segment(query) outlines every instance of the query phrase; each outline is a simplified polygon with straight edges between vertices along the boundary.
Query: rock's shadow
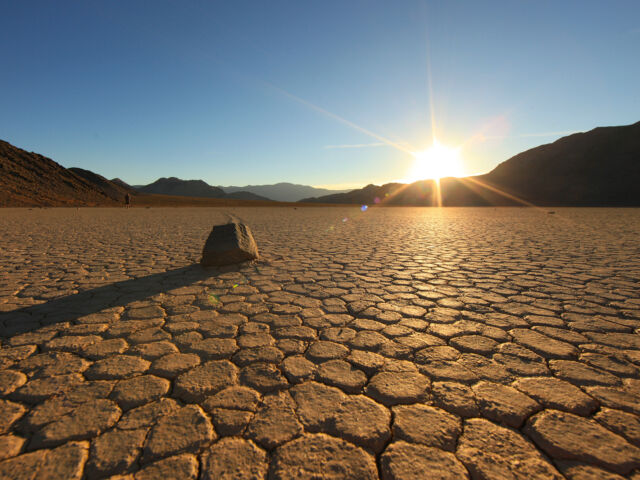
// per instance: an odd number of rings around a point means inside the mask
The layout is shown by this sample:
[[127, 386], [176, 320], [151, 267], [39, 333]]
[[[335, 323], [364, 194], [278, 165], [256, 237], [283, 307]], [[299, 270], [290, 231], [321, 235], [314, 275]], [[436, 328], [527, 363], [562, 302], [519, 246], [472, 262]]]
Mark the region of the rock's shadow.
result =
[[190, 285], [196, 282], [219, 276], [220, 274], [239, 271], [240, 266], [231, 266], [220, 268], [204, 268], [198, 264], [188, 266], [146, 276], [113, 283], [67, 296], [59, 297], [41, 304], [26, 307], [8, 312], [0, 312], [0, 338], [9, 338], [19, 334], [30, 332], [46, 326], [62, 322], [73, 322], [79, 318], [116, 306], [122, 306], [128, 303], [145, 299], [166, 291]]

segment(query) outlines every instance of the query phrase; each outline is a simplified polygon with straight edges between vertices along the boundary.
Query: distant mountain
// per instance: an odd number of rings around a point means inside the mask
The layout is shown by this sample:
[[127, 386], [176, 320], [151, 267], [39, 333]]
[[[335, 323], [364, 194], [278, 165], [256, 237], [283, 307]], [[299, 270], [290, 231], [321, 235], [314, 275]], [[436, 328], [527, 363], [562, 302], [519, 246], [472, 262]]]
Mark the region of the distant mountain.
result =
[[600, 127], [585, 133], [579, 133], [561, 138], [554, 142], [525, 151], [500, 164], [488, 174], [472, 177], [442, 179], [440, 183], [440, 196], [436, 195], [436, 183], [430, 180], [416, 182], [408, 185], [393, 183], [380, 186], [372, 185], [346, 193], [303, 199], [302, 202], [361, 204], [371, 205], [381, 201], [385, 204], [396, 205], [435, 205], [439, 196], [444, 206], [520, 205], [525, 204], [564, 206], [640, 206], [640, 122], [631, 125], [614, 127]]
[[138, 193], [136, 189], [119, 178], [116, 177], [116, 178], [109, 180], [113, 183], [123, 188], [130, 193], [134, 194]]
[[333, 190], [283, 182], [281, 183], [266, 185], [249, 185], [242, 187], [234, 186], [218, 187], [228, 193], [232, 193], [240, 191], [247, 191], [276, 201], [289, 202], [295, 202], [304, 198], [321, 196], [348, 192], [348, 190]]
[[109, 205], [122, 201], [126, 192], [119, 186], [100, 176], [86, 170], [78, 169], [66, 169], [51, 159], [36, 153], [26, 151], [0, 140], [0, 206], [76, 206]]
[[163, 177], [148, 185], [133, 187], [139, 192], [144, 193], [194, 197], [209, 198], [229, 198], [243, 200], [271, 200], [251, 192], [242, 191], [238, 191], [228, 194], [220, 188], [212, 186], [201, 180], [184, 180], [174, 177], [165, 178]]

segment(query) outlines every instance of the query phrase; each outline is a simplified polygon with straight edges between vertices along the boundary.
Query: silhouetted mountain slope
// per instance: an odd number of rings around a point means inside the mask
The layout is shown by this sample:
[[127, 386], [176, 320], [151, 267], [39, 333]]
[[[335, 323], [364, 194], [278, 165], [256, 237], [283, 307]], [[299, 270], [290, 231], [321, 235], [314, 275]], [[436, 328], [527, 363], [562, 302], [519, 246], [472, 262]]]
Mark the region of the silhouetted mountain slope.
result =
[[120, 186], [128, 192], [132, 194], [135, 194], [139, 192], [132, 186], [128, 184], [119, 178], [116, 177], [116, 178], [109, 180], [113, 183]]
[[220, 189], [209, 185], [205, 182], [201, 180], [183, 180], [175, 177], [165, 178], [163, 177], [148, 185], [136, 187], [139, 192], [146, 193], [163, 194], [168, 195], [187, 196], [208, 198], [221, 198], [225, 196], [225, 192]]
[[96, 175], [100, 180], [97, 184], [88, 179], [89, 175], [83, 172], [94, 173], [83, 170], [82, 175], [63, 167], [51, 159], [36, 153], [26, 151], [0, 140], [0, 206], [63, 206], [104, 205], [115, 204], [115, 198], [118, 187], [102, 177]]
[[234, 192], [230, 194], [225, 193], [221, 188], [215, 187], [208, 184], [202, 180], [183, 180], [175, 177], [165, 178], [163, 177], [148, 185], [133, 187], [140, 192], [167, 195], [209, 198], [228, 198], [244, 200], [271, 200], [251, 192], [241, 191]]
[[123, 202], [127, 193], [131, 193], [128, 189], [119, 185], [112, 181], [108, 180], [104, 177], [91, 171], [75, 167], [68, 168], [68, 170], [83, 178], [88, 182], [93, 185], [107, 196], [112, 199], [118, 202]]
[[304, 198], [313, 197], [347, 192], [349, 190], [334, 190], [319, 188], [303, 185], [282, 182], [277, 184], [267, 185], [249, 185], [242, 187], [234, 186], [218, 187], [229, 193], [233, 193], [239, 191], [247, 191], [276, 201], [291, 202], [295, 202]]
[[346, 193], [302, 200], [306, 202], [329, 203], [376, 204], [376, 198], [384, 204], [399, 205], [436, 205], [440, 196], [443, 205], [455, 206], [514, 205], [526, 204], [568, 206], [640, 206], [640, 122], [627, 126], [597, 128], [588, 132], [575, 134], [562, 138], [550, 144], [540, 146], [521, 153], [502, 163], [488, 174], [473, 177], [441, 179], [439, 196], [436, 192], [436, 184], [430, 180], [416, 182], [408, 185], [399, 184], [373, 185]]

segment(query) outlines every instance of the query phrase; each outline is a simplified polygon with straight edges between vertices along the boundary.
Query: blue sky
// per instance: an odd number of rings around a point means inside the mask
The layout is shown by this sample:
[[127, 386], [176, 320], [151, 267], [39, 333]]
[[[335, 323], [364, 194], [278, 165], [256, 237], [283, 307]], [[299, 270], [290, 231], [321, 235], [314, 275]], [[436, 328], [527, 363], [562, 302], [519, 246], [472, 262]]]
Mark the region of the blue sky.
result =
[[288, 181], [312, 185], [355, 186], [403, 179], [414, 159], [407, 151], [422, 150], [430, 146], [434, 133], [442, 144], [461, 147], [466, 174], [484, 173], [519, 151], [553, 141], [568, 132], [588, 130], [597, 126], [630, 124], [640, 120], [640, 3], [636, 1], [398, 1], [262, 1], [248, 2], [108, 1], [0, 1], [3, 27], [0, 31], [0, 139], [50, 157], [65, 166], [87, 168], [110, 178], [117, 176], [132, 184], [148, 183], [161, 176], [201, 178], [214, 185], [243, 185]]

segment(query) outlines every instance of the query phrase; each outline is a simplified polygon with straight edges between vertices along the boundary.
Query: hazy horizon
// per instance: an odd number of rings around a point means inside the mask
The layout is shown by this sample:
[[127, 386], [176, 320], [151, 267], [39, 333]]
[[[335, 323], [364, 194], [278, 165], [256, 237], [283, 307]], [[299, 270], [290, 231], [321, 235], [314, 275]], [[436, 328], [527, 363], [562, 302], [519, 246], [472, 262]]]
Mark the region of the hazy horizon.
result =
[[416, 160], [412, 154], [429, 148], [434, 138], [460, 153], [460, 172], [465, 175], [483, 174], [517, 153], [575, 132], [602, 126], [625, 125], [638, 121], [640, 98], [635, 81], [640, 71], [637, 53], [640, 46], [640, 3], [619, 1], [613, 9], [601, 2], [561, 3], [436, 3], [420, 1], [303, 4], [294, 2], [202, 4], [179, 8], [171, 2], [160, 2], [123, 4], [59, 2], [11, 3], [4, 8], [9, 21], [0, 35], [5, 70], [0, 79], [5, 115], [0, 118], [0, 138], [17, 146], [46, 155], [66, 167], [86, 168], [109, 178], [118, 177], [131, 184], [148, 184], [160, 177], [196, 178], [213, 185], [240, 186], [285, 182], [334, 189], [348, 189], [406, 179]]

